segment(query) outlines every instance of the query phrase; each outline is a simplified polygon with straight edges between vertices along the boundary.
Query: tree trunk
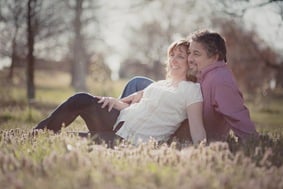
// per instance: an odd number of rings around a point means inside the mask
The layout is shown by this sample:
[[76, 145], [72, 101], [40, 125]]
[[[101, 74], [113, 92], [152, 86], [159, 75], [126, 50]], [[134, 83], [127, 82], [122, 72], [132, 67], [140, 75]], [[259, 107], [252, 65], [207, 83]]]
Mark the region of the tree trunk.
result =
[[282, 88], [283, 88], [283, 63], [281, 63], [277, 73], [277, 79], [276, 77], [279, 86]]
[[17, 44], [16, 39], [18, 31], [18, 30], [17, 26], [16, 29], [15, 33], [13, 37], [12, 44], [12, 48], [11, 63], [10, 68], [8, 76], [8, 80], [11, 81], [13, 80], [14, 72], [14, 66], [17, 58], [17, 54], [16, 50], [17, 48]]
[[34, 10], [36, 2], [36, 0], [28, 0], [28, 4], [27, 23], [27, 39], [28, 46], [27, 63], [26, 75], [27, 83], [27, 96], [29, 100], [35, 98], [35, 94], [34, 77], [34, 57], [33, 53], [34, 49], [34, 34], [33, 29], [34, 25]]
[[81, 17], [83, 9], [82, 4], [83, 4], [83, 0], [77, 0], [76, 3], [75, 11], [74, 28], [74, 35], [73, 58], [73, 62], [71, 70], [72, 74], [72, 85], [75, 89], [77, 91], [86, 91], [86, 60], [85, 55], [83, 38], [81, 33], [82, 25]]

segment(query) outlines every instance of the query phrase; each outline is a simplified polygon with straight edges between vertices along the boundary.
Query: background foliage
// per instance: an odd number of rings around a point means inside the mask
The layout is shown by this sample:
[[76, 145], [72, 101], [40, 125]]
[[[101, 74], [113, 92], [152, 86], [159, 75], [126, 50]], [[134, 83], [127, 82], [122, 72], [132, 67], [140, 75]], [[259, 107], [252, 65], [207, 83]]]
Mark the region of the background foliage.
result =
[[[53, 0], [49, 1], [37, 0], [10, 1], [6, 0], [0, 0], [0, 29], [1, 33], [0, 42], [0, 63], [4, 60], [10, 64], [8, 78], [13, 83], [13, 73], [14, 67], [26, 67], [27, 94], [30, 99], [36, 98], [34, 81], [36, 80], [34, 72], [38, 69], [64, 70], [70, 74], [70, 85], [77, 91], [89, 91], [86, 79], [91, 74], [98, 81], [105, 79], [127, 78], [137, 74], [150, 77], [157, 80], [164, 78], [164, 65], [166, 57], [166, 49], [171, 42], [179, 38], [185, 38], [193, 31], [203, 28], [208, 28], [221, 33], [226, 39], [228, 46], [228, 63], [233, 70], [242, 90], [250, 94], [264, 94], [277, 87], [282, 87], [283, 77], [282, 33], [283, 0], [234, 1], [226, 0], [217, 1], [197, 0], [164, 1], [156, 0], [152, 1], [144, 0], [133, 1], [123, 0], [118, 4], [99, 0]], [[266, 19], [270, 19], [265, 28], [258, 28]], [[260, 19], [258, 12], [265, 12], [267, 16]], [[252, 21], [252, 13], [256, 14], [254, 19], [259, 19], [258, 23]]]

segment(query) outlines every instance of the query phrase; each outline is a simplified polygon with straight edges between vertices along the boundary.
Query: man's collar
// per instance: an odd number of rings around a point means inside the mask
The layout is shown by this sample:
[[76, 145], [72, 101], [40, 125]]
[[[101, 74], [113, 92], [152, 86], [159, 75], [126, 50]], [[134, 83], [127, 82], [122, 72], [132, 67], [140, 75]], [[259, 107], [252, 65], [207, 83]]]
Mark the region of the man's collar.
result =
[[199, 82], [201, 82], [207, 73], [216, 68], [226, 66], [226, 62], [222, 61], [218, 61], [216, 62], [211, 64], [207, 66], [198, 72], [197, 77]]

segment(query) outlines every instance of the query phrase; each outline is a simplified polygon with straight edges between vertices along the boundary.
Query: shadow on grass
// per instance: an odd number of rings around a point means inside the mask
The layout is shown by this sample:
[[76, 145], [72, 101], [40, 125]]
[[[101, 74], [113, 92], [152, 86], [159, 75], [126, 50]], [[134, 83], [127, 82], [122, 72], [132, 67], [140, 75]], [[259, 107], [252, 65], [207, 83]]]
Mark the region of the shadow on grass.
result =
[[271, 136], [270, 134], [260, 134], [258, 138], [256, 139], [254, 138], [249, 140], [244, 143], [238, 142], [236, 138], [231, 136], [232, 137], [229, 137], [227, 141], [231, 152], [235, 154], [239, 152], [243, 152], [245, 156], [249, 157], [255, 162], [257, 166], [264, 166], [268, 167], [275, 166], [279, 167], [283, 165], [283, 139], [282, 135], [277, 136], [275, 135]]

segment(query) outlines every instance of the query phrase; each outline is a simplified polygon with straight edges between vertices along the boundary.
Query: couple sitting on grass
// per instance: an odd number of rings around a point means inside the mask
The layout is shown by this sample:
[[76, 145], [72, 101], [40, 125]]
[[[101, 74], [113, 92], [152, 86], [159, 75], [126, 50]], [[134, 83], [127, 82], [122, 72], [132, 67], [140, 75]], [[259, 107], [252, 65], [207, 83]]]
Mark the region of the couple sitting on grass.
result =
[[108, 97], [93, 96], [87, 93], [77, 93], [58, 106], [48, 117], [37, 125], [33, 130], [46, 129], [56, 132], [60, 131], [62, 127], [68, 126], [77, 116], [81, 116], [85, 122], [91, 134], [96, 135], [107, 142], [112, 141], [116, 139], [128, 141], [135, 145], [149, 141], [151, 138], [159, 142], [167, 142], [173, 136], [179, 137], [182, 133], [176, 131], [181, 128], [186, 128], [181, 131], [189, 133], [191, 141], [195, 144], [205, 141], [225, 141], [231, 129], [239, 139], [244, 141], [251, 137], [258, 135], [250, 118], [248, 109], [244, 105], [243, 98], [241, 93], [231, 72], [226, 63], [226, 47], [224, 39], [218, 33], [205, 30], [196, 32], [191, 34], [188, 40], [177, 40], [170, 45], [167, 52], [167, 76], [165, 80], [154, 82], [148, 78], [140, 77], [136, 77], [127, 84], [120, 99]]

